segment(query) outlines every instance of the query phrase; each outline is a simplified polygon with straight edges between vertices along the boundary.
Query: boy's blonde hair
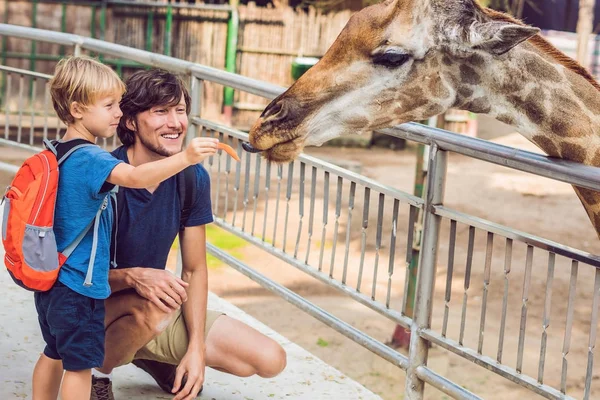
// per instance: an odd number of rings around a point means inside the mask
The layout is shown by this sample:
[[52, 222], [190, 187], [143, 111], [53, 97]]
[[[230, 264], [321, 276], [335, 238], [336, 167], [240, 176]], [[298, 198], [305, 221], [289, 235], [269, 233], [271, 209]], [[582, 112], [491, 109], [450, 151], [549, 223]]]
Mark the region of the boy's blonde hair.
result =
[[75, 122], [69, 108], [74, 101], [85, 107], [91, 105], [101, 97], [116, 94], [120, 97], [125, 91], [125, 85], [114, 71], [109, 67], [92, 58], [84, 56], [72, 56], [60, 60], [56, 66], [54, 76], [50, 81], [50, 92], [54, 108], [59, 118], [68, 125]]

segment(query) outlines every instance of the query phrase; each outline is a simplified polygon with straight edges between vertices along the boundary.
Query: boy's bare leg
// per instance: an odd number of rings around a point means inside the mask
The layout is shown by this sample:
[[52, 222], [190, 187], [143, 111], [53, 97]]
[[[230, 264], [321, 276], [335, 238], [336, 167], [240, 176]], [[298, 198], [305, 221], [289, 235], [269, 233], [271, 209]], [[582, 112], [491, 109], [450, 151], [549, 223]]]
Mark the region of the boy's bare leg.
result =
[[87, 370], [73, 371], [65, 371], [62, 385], [61, 396], [62, 400], [76, 400], [89, 399], [91, 391], [91, 369], [85, 369]]
[[251, 376], [256, 374], [264, 378], [271, 378], [282, 372], [286, 365], [286, 354], [283, 348], [276, 342], [246, 324], [224, 315], [215, 320], [206, 338], [206, 365], [215, 369], [238, 376], [245, 377]]
[[105, 357], [103, 367], [98, 369], [103, 373], [109, 373], [115, 368], [131, 361], [138, 350], [144, 346], [167, 327], [173, 313], [168, 314], [163, 312], [151, 302], [138, 295], [135, 291], [130, 290], [117, 293], [105, 300], [105, 324], [106, 328], [105, 341]]
[[52, 359], [43, 354], [42, 353], [35, 366], [33, 373], [33, 400], [55, 400], [57, 399], [63, 374], [63, 368], [62, 361]]

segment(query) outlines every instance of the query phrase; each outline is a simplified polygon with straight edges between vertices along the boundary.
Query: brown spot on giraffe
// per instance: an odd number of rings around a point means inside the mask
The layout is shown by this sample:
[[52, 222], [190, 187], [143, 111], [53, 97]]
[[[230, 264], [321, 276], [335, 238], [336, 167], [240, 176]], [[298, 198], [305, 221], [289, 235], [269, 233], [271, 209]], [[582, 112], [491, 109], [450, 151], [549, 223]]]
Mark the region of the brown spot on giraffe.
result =
[[407, 111], [411, 111], [424, 105], [428, 103], [429, 101], [425, 95], [424, 91], [418, 86], [408, 87], [402, 94], [401, 98], [402, 104], [401, 108]]
[[591, 162], [592, 167], [593, 166], [600, 167], [600, 150], [598, 151], [597, 151]]
[[432, 104], [428, 106], [425, 112], [427, 115], [431, 115], [433, 116], [441, 114], [445, 109], [442, 105], [438, 104]]
[[520, 96], [514, 95], [508, 97], [509, 101], [519, 110], [523, 112], [532, 122], [540, 126], [546, 117], [545, 111], [541, 102], [543, 99], [543, 91], [537, 87], [531, 91], [527, 97], [523, 100]]
[[591, 128], [592, 124], [590, 119], [583, 111], [577, 103], [569, 98], [569, 94], [565, 91], [561, 89], [552, 90], [551, 96], [552, 100], [552, 110], [550, 110], [551, 119], [549, 129], [555, 134], [562, 137], [582, 137], [594, 134]]
[[485, 58], [478, 54], [472, 54], [467, 60], [468, 63], [475, 67], [480, 67], [484, 65], [485, 63]]
[[559, 157], [560, 155], [559, 150], [551, 139], [545, 136], [537, 135], [532, 137], [532, 141], [536, 144], [550, 156], [555, 157]]
[[429, 84], [428, 87], [430, 95], [436, 98], [440, 98], [444, 99], [450, 96], [450, 92], [441, 79], [438, 75], [433, 78], [429, 80]]
[[595, 213], [594, 221], [595, 219], [594, 227], [596, 227], [598, 229], [600, 226], [600, 212]]
[[449, 55], [444, 54], [442, 58], [442, 63], [447, 66], [448, 66], [452, 65], [452, 61], [450, 57], [447, 56]]
[[473, 95], [473, 89], [467, 86], [460, 86], [457, 91], [460, 97], [464, 99], [467, 99]]
[[462, 108], [469, 111], [476, 113], [485, 114], [489, 113], [491, 110], [491, 105], [489, 101], [484, 97], [480, 97], [473, 100], [465, 104]]
[[585, 162], [586, 155], [586, 151], [584, 147], [580, 145], [567, 142], [561, 142], [560, 145], [560, 153], [562, 158], [581, 163]]
[[595, 114], [600, 114], [600, 100], [598, 97], [598, 90], [591, 86], [585, 84], [585, 78], [577, 74], [570, 70], [566, 70], [565, 74], [571, 86], [572, 90], [578, 94], [586, 108], [590, 111]]
[[429, 68], [432, 69], [438, 69], [440, 65], [439, 59], [436, 57], [430, 57], [429, 60]]
[[[586, 205], [592, 206], [600, 203], [600, 193], [592, 190], [580, 187], [575, 187], [576, 191], [584, 202], [588, 204]], [[600, 214], [596, 212], [596, 223], [600, 222], [597, 218]], [[596, 227], [600, 227], [600, 225], [595, 225]]]
[[542, 81], [558, 82], [562, 81], [562, 77], [555, 67], [538, 55], [534, 53], [527, 53], [524, 58], [525, 70], [532, 76], [536, 79]]
[[513, 125], [515, 124], [515, 120], [514, 119], [511, 115], [507, 114], [501, 114], [496, 117], [496, 119], [499, 120], [499, 121], [509, 125]]
[[481, 80], [481, 78], [479, 74], [472, 68], [466, 65], [462, 64], [461, 66], [460, 64], [460, 74], [461, 80], [465, 83], [476, 85], [480, 84]]

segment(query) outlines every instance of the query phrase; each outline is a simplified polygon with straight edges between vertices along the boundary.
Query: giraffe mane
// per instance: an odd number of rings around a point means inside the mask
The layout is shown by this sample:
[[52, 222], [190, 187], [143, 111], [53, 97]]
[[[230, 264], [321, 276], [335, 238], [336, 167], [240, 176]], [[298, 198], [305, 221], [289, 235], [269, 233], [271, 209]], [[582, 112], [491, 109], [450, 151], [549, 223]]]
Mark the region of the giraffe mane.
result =
[[[559, 50], [539, 34], [537, 34], [527, 41], [557, 61], [561, 65], [586, 79], [591, 84], [598, 90], [600, 91], [600, 85], [596, 80], [583, 66]], [[486, 8], [482, 8], [483, 12], [492, 19], [498, 21], [503, 21], [522, 25], [526, 25], [521, 21], [507, 14]]]

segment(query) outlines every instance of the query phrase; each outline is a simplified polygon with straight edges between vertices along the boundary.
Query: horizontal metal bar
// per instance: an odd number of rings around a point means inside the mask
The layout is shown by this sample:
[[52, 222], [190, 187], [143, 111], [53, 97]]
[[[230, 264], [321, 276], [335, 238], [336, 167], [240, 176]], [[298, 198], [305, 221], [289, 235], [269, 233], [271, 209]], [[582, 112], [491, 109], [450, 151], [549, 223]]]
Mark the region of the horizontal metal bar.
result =
[[272, 99], [276, 97], [286, 89], [276, 85], [231, 73], [215, 68], [201, 65], [171, 57], [104, 41], [76, 35], [28, 27], [6, 24], [0, 24], [0, 35], [18, 37], [32, 40], [73, 46], [78, 45], [83, 49], [115, 57], [128, 59], [145, 65], [167, 69], [182, 74], [192, 74], [198, 78], [207, 80], [260, 96]]
[[0, 171], [8, 172], [9, 173], [14, 174], [18, 171], [19, 167], [15, 165], [0, 161]]
[[305, 273], [348, 296], [367, 307], [375, 311], [394, 322], [408, 329], [412, 323], [411, 319], [394, 310], [386, 308], [384, 304], [374, 301], [368, 296], [357, 292], [354, 288], [347, 286], [332, 278], [327, 274], [319, 271], [305, 264], [300, 260], [292, 258], [286, 253], [261, 240], [260, 238], [248, 235], [240, 229], [232, 226], [220, 218], [215, 218], [214, 223], [225, 230], [238, 236], [250, 243], [264, 250], [268, 253], [284, 261]]
[[449, 219], [453, 219], [465, 224], [515, 240], [532, 246], [541, 249], [554, 253], [600, 268], [600, 256], [589, 253], [555, 242], [507, 227], [473, 216], [441, 206], [434, 206], [435, 214]]
[[50, 75], [44, 74], [28, 70], [21, 69], [0, 65], [0, 70], [3, 71], [11, 72], [27, 76], [30, 76], [45, 79], [50, 79], [53, 77]]
[[24, 150], [29, 151], [33, 153], [36, 153], [44, 149], [40, 148], [42, 147], [33, 146], [26, 144], [16, 142], [13, 140], [11, 140], [0, 138], [0, 145], [1, 145], [18, 148]]
[[[396, 198], [405, 203], [422, 209], [424, 201], [420, 198], [401, 191], [345, 169], [317, 158], [302, 153], [297, 159], [303, 162], [308, 166], [318, 167], [323, 170], [344, 178], [383, 194], [392, 198]], [[191, 122], [195, 124], [227, 134], [241, 140], [248, 141], [248, 134], [244, 132], [207, 120], [196, 117], [192, 117]]]
[[500, 364], [490, 357], [479, 355], [475, 350], [464, 347], [452, 340], [443, 337], [430, 329], [419, 331], [420, 336], [439, 346], [456, 354], [461, 357], [487, 369], [509, 380], [534, 392], [548, 399], [559, 400], [574, 400], [574, 399], [547, 385], [538, 383], [535, 379], [524, 374], [520, 374], [514, 369], [502, 364]]
[[407, 123], [390, 128], [379, 131], [392, 136], [427, 144], [437, 144], [439, 148], [481, 160], [556, 180], [600, 191], [600, 168], [588, 166], [565, 160], [545, 156], [535, 153], [506, 146], [481, 139], [470, 137], [415, 123]]
[[416, 368], [416, 375], [422, 380], [436, 388], [444, 393], [449, 395], [456, 399], [467, 400], [482, 400], [482, 398], [474, 394], [453, 382], [452, 382], [436, 373], [430, 369], [424, 366], [420, 366]]
[[395, 351], [386, 345], [367, 335], [324, 310], [316, 306], [294, 292], [271, 280], [267, 277], [249, 267], [235, 258], [211, 244], [207, 242], [207, 249], [209, 253], [259, 284], [268, 290], [278, 295], [291, 304], [297, 307], [355, 342], [371, 351], [394, 365], [406, 370], [408, 367], [408, 359], [403, 355]]

